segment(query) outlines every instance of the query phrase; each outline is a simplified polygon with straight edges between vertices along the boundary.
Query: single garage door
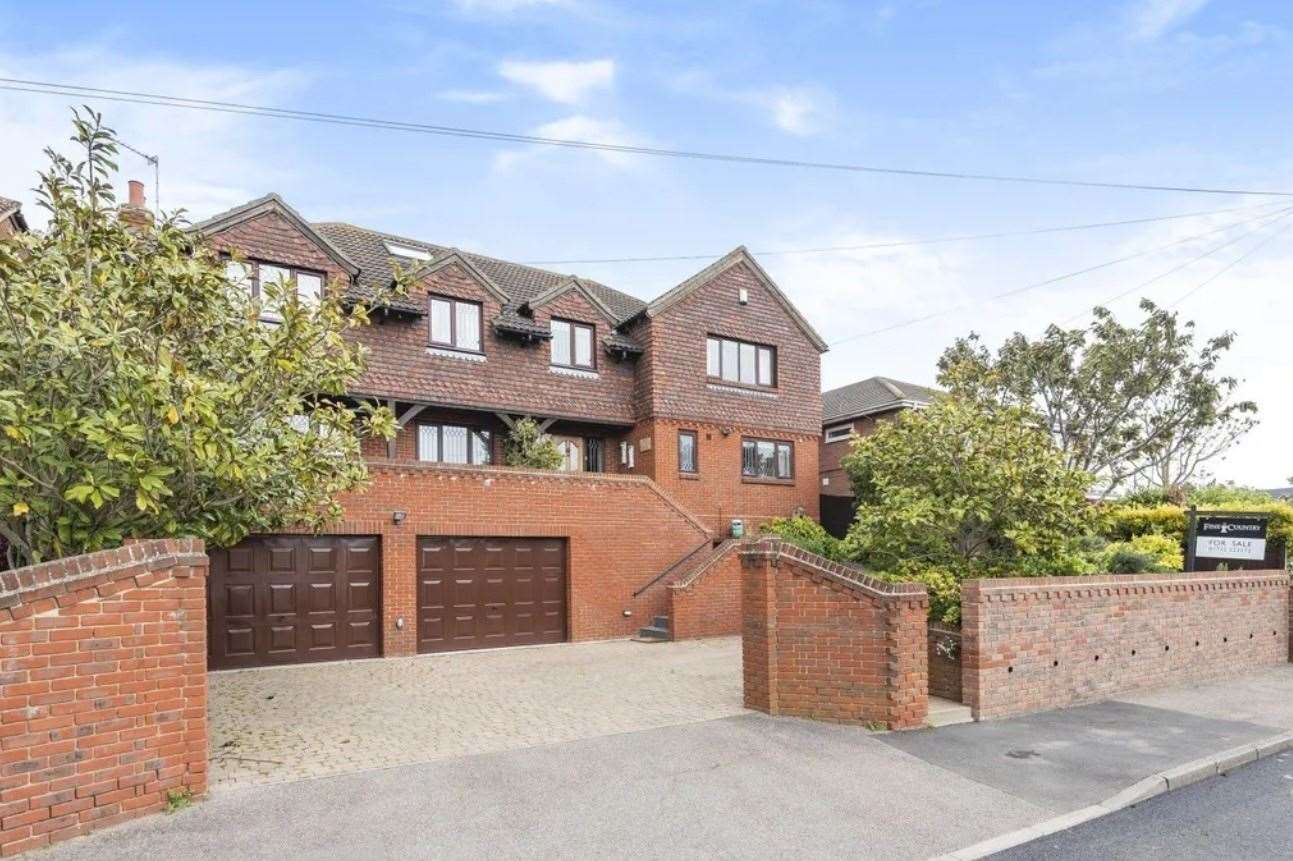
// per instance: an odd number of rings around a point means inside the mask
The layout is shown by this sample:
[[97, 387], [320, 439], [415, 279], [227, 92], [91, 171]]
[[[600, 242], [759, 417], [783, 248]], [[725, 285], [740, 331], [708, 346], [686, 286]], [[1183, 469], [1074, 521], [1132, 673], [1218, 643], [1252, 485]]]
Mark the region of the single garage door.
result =
[[376, 537], [267, 535], [252, 537], [230, 549], [212, 551], [209, 581], [209, 668], [218, 669], [375, 657], [380, 651], [380, 540]]
[[418, 541], [418, 652], [432, 652], [560, 642], [566, 639], [566, 543], [564, 539], [527, 538], [425, 537]]

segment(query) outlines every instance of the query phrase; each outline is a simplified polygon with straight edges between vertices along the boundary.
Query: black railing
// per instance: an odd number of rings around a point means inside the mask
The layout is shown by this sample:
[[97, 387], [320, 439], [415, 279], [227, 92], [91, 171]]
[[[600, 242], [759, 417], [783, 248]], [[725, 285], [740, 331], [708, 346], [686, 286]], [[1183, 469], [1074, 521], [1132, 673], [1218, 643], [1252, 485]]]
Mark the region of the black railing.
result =
[[714, 547], [712, 538], [707, 538], [704, 542], [692, 549], [670, 566], [657, 575], [651, 580], [633, 593], [632, 597], [636, 598], [679, 568], [698, 553], [708, 547]]

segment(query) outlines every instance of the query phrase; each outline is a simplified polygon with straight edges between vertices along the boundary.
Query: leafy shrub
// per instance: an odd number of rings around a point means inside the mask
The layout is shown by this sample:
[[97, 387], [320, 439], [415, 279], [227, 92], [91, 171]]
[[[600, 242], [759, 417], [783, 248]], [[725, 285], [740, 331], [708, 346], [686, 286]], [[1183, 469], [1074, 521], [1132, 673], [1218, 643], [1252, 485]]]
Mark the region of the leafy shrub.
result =
[[[1141, 535], [1162, 535], [1178, 541], [1183, 541], [1187, 523], [1187, 512], [1184, 507], [1169, 505], [1149, 507], [1113, 505], [1101, 508], [1099, 533], [1111, 541], [1127, 541]], [[1263, 503], [1225, 502], [1207, 505], [1210, 511], [1240, 511], [1269, 514], [1268, 538], [1282, 538], [1293, 544], [1293, 504], [1283, 501], [1268, 499]]]
[[1184, 562], [1183, 551], [1180, 541], [1165, 535], [1145, 534], [1133, 538], [1128, 541], [1113, 542], [1104, 549], [1099, 558], [1099, 567], [1103, 572], [1119, 574], [1172, 572], [1182, 570]]
[[547, 470], [556, 470], [561, 467], [565, 459], [551, 438], [540, 431], [537, 422], [529, 418], [525, 418], [516, 422], [505, 441], [504, 461], [508, 466]]
[[1104, 567], [1111, 574], [1132, 574], [1156, 572], [1161, 570], [1151, 554], [1137, 551], [1132, 548], [1129, 543], [1120, 542], [1109, 546], [1109, 551], [1105, 557]]
[[1270, 504], [1274, 499], [1268, 492], [1253, 488], [1224, 484], [1211, 484], [1190, 490], [1186, 499], [1187, 505], [1194, 505], [1200, 508], [1212, 508], [1230, 506], [1244, 507]]
[[846, 557], [842, 542], [828, 533], [819, 523], [805, 516], [797, 516], [789, 518], [775, 518], [764, 522], [759, 530], [764, 534], [775, 535], [807, 551], [834, 561], [843, 561]]

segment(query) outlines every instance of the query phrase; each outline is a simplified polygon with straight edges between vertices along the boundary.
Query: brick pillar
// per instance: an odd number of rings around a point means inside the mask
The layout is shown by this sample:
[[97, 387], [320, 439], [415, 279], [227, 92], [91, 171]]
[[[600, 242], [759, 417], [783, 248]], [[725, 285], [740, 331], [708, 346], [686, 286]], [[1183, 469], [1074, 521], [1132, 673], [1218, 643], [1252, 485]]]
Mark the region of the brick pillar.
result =
[[982, 640], [981, 629], [982, 623], [980, 581], [972, 579], [963, 582], [961, 592], [961, 642], [960, 646], [962, 689], [962, 703], [970, 707], [973, 717], [979, 720], [982, 701], [981, 695], [983, 680], [981, 646]]
[[928, 599], [896, 598], [889, 601], [884, 615], [886, 643], [888, 715], [886, 719], [890, 729], [920, 728], [926, 724], [928, 713]]
[[745, 707], [776, 715], [778, 711], [778, 701], [776, 689], [776, 601], [774, 572], [768, 554], [743, 553], [741, 558], [742, 636], [744, 697]]

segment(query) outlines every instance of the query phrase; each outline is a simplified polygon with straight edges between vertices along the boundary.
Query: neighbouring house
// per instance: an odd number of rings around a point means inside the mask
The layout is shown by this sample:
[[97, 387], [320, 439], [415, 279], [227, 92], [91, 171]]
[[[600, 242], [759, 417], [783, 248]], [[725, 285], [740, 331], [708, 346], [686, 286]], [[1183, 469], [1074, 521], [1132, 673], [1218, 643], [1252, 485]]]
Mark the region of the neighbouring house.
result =
[[21, 211], [21, 202], [4, 197], [0, 197], [0, 240], [28, 230], [28, 225]]
[[[705, 563], [737, 519], [750, 531], [769, 517], [818, 513], [818, 447], [821, 428], [820, 357], [827, 345], [748, 252], [741, 247], [648, 302], [594, 281], [343, 223], [308, 221], [272, 193], [194, 225], [193, 233], [229, 258], [229, 275], [254, 294], [267, 278], [294, 279], [297, 291], [314, 295], [336, 280], [357, 300], [392, 282], [395, 265], [413, 274], [410, 294], [377, 308], [354, 336], [370, 347], [369, 368], [350, 396], [389, 403], [399, 420], [398, 438], [365, 444], [372, 480], [368, 490], [344, 498], [345, 516], [324, 535], [260, 535], [211, 556], [210, 666], [218, 668], [627, 636], [667, 611], [667, 586]], [[499, 467], [508, 430], [522, 417], [532, 417], [556, 441], [566, 460], [558, 474]]]
[[932, 388], [877, 376], [824, 392], [822, 396], [822, 434], [819, 459], [820, 481], [820, 519], [824, 528], [837, 537], [844, 537], [852, 521], [855, 509], [853, 494], [849, 479], [841, 465], [842, 458], [847, 454], [852, 436], [867, 436], [875, 430], [879, 423], [891, 419], [904, 409], [924, 407], [939, 391]]
[[1293, 500], [1293, 486], [1286, 487], [1280, 487], [1267, 490], [1266, 492], [1276, 499], [1289, 500]]

